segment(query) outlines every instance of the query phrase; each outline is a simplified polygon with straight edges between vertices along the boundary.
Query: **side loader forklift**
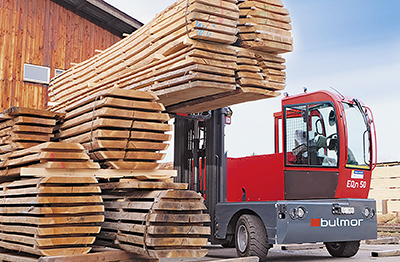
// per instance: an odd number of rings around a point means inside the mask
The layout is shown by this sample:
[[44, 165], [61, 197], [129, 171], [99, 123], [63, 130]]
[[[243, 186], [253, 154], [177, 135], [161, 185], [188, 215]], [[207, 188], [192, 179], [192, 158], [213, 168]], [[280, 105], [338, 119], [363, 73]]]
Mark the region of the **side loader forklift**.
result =
[[238, 256], [258, 256], [262, 262], [273, 244], [308, 243], [324, 242], [329, 253], [335, 257], [352, 257], [358, 252], [360, 240], [377, 238], [376, 205], [375, 200], [368, 199], [372, 170], [376, 167], [376, 137], [372, 111], [357, 98], [349, 98], [326, 90], [290, 96], [285, 96], [282, 100], [282, 111], [274, 114], [275, 132], [275, 153], [271, 154], [232, 158], [226, 156], [224, 145], [224, 133], [225, 125], [230, 123], [231, 112], [228, 107], [199, 114], [175, 117], [175, 139], [174, 166], [178, 171], [177, 181], [188, 183], [192, 189], [202, 194], [211, 217], [211, 243], [219, 243], [227, 247], [235, 246]]

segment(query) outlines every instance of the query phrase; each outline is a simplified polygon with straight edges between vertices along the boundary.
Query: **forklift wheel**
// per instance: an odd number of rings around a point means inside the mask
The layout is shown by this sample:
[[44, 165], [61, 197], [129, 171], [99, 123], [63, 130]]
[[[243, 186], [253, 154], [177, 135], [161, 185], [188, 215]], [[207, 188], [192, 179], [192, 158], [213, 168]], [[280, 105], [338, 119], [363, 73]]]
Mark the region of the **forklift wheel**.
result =
[[325, 245], [327, 249], [331, 256], [336, 257], [350, 257], [354, 256], [358, 252], [360, 244], [360, 241], [350, 241], [346, 242], [331, 242], [325, 243]]
[[264, 225], [261, 219], [258, 216], [246, 214], [240, 217], [236, 225], [235, 236], [235, 245], [237, 253], [239, 257], [255, 256], [259, 256], [259, 261], [263, 261], [266, 259], [270, 246], [268, 243], [268, 239], [266, 230]]

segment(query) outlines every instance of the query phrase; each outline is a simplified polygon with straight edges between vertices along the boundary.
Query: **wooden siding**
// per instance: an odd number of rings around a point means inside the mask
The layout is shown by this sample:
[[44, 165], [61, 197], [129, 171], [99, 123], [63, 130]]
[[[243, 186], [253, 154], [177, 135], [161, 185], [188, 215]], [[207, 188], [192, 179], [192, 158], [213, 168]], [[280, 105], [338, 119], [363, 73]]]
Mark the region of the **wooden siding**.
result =
[[120, 40], [120, 38], [83, 18], [49, 0], [0, 0], [0, 86], [1, 90], [0, 99], [1, 112], [11, 106], [19, 106], [44, 109], [47, 103], [47, 85], [36, 84], [23, 81], [23, 69], [25, 63], [50, 67], [51, 71], [50, 77], [54, 77], [55, 69], [67, 69], [71, 67], [71, 63], [78, 63], [95, 55], [95, 49], [103, 50]]

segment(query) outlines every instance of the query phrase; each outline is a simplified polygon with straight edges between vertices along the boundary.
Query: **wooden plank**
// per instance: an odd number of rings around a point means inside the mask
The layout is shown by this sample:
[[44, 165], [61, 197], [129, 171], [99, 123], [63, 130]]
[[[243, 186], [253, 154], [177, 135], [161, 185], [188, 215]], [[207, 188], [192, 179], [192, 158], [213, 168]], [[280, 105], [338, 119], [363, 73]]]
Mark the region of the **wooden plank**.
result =
[[107, 220], [120, 220], [139, 221], [146, 221], [146, 219], [147, 213], [131, 212], [119, 212], [105, 211], [104, 215]]
[[178, 247], [197, 247], [206, 246], [207, 244], [208, 239], [206, 238], [202, 238], [198, 237], [194, 238], [184, 237], [162, 237], [160, 238], [146, 238], [145, 242], [147, 246], [154, 247], [160, 246], [165, 247], [169, 247], [173, 246]]
[[147, 227], [147, 234], [166, 235], [210, 235], [211, 231], [210, 227], [204, 226], [151, 226]]
[[372, 251], [371, 254], [372, 257], [387, 257], [396, 256], [400, 256], [400, 249], [396, 249], [398, 250], [393, 250], [377, 251]]
[[53, 133], [53, 127], [47, 127], [35, 126], [19, 125], [15, 125], [10, 129], [14, 132], [19, 132], [36, 133], [40, 133], [49, 134]]
[[49, 118], [53, 119], [61, 115], [59, 114], [61, 113], [52, 112], [44, 110], [30, 108], [13, 106], [4, 111], [0, 113], [0, 117], [13, 116], [18, 116], [22, 115], [27, 116], [37, 116], [45, 118]]
[[[102, 98], [115, 98], [123, 100], [138, 101], [136, 102], [143, 101], [147, 101], [154, 102], [159, 100], [157, 96], [150, 92], [141, 92], [139, 91], [122, 89], [117, 87], [104, 90], [99, 94], [93, 94], [83, 99], [79, 100], [79, 102], [72, 104], [65, 109], [69, 112], [66, 114], [66, 118], [69, 118], [71, 116], [71, 112], [75, 109], [85, 107], [83, 106], [91, 103], [95, 101], [101, 103]], [[141, 102], [136, 104], [142, 104]], [[147, 104], [148, 103], [142, 103]]]
[[113, 222], [105, 221], [107, 222], [103, 222], [101, 227], [103, 231], [103, 229], [122, 230], [120, 231], [139, 233], [144, 233], [146, 229], [146, 226], [144, 225], [135, 224], [131, 223], [125, 223], [122, 221]]
[[203, 257], [207, 255], [209, 250], [205, 249], [168, 249], [166, 250], [151, 250], [147, 251], [152, 255], [150, 256], [160, 258], [169, 257]]
[[261, 32], [257, 33], [243, 33], [239, 35], [240, 40], [243, 41], [269, 41], [287, 44], [290, 45], [294, 44], [293, 43], [293, 38], [291, 37], [278, 35], [278, 34], [267, 32]]
[[255, 1], [246, 1], [239, 4], [238, 5], [240, 9], [245, 8], [250, 8], [255, 7], [268, 12], [275, 13], [282, 15], [289, 15], [289, 11], [285, 8], [269, 4], [265, 3], [266, 2], [263, 3]]
[[15, 225], [0, 225], [1, 231], [6, 232], [12, 232], [28, 234], [36, 235], [41, 236], [60, 235], [64, 235], [71, 234], [69, 235], [82, 234], [96, 234], [100, 232], [101, 226], [84, 226], [76, 225], [73, 227], [69, 227], [65, 226], [61, 227], [38, 227], [23, 225], [25, 226]]
[[239, 34], [244, 33], [267, 33], [265, 32], [276, 34], [283, 36], [289, 37], [293, 36], [291, 32], [283, 29], [274, 27], [264, 24], [258, 24], [251, 20], [254, 18], [246, 18], [246, 20], [241, 20], [241, 24], [238, 26], [239, 32]]
[[159, 113], [130, 110], [120, 109], [104, 107], [103, 108], [97, 109], [93, 112], [90, 112], [77, 117], [72, 120], [66, 122], [61, 125], [61, 129], [63, 129], [87, 122], [99, 117], [108, 117], [124, 119], [137, 120], [141, 119], [142, 120], [147, 120], [165, 122], [170, 120], [168, 114], [164, 113]]
[[106, 201], [108, 202], [104, 202], [104, 207], [107, 209], [150, 209], [153, 205], [155, 203], [151, 202], [137, 201], [132, 202], [124, 201]]
[[195, 202], [191, 202], [182, 200], [178, 202], [162, 200], [154, 204], [153, 209], [156, 210], [202, 210], [206, 210], [207, 209], [205, 205], [201, 202], [197, 201]]
[[148, 220], [151, 222], [157, 222], [174, 221], [174, 223], [201, 223], [210, 222], [210, 216], [207, 214], [185, 214], [181, 215], [175, 214], [171, 214], [151, 213]]
[[56, 124], [56, 120], [54, 119], [40, 118], [24, 116], [20, 116], [13, 118], [12, 122], [16, 125], [29, 125], [48, 126], [53, 126]]
[[139, 150], [160, 151], [167, 150], [170, 144], [157, 142], [138, 141], [134, 141], [112, 140], [97, 140], [92, 143], [88, 142], [83, 144], [86, 150], [90, 150], [90, 151], [102, 149], [119, 149], [124, 148], [127, 150]]
[[97, 170], [77, 169], [56, 169], [34, 168], [30, 168], [28, 167], [21, 170], [21, 176], [32, 176], [45, 177], [42, 183], [96, 183], [97, 181], [95, 177], [103, 178], [122, 177], [153, 177], [151, 178], [158, 177], [162, 178], [171, 177], [177, 177], [177, 170], [123, 170], [101, 169]]
[[59, 203], [65, 204], [90, 203], [101, 203], [102, 201], [101, 197], [99, 196], [68, 196], [64, 197], [62, 196], [52, 197], [48, 196], [44, 196], [42, 197], [30, 197], [8, 198], [4, 198], [0, 199], [0, 204], [2, 205], [25, 204], [54, 204]]
[[[241, 9], [240, 12], [240, 24], [250, 23], [254, 23], [262, 25], [266, 25], [286, 30], [290, 31], [292, 27], [288, 22], [284, 22], [283, 20], [290, 21], [290, 17], [278, 16], [278, 15], [255, 8], [253, 9]], [[276, 20], [277, 18], [281, 18], [281, 20]]]
[[154, 131], [167, 132], [172, 131], [172, 125], [165, 123], [160, 123], [148, 122], [144, 121], [116, 119], [104, 118], [97, 118], [92, 121], [74, 126], [74, 127], [66, 129], [61, 131], [58, 138], [66, 138], [99, 129], [109, 129], [113, 128], [126, 129], [136, 129]]
[[[127, 109], [137, 109], [153, 111], [158, 112], [164, 111], [165, 109], [163, 105], [157, 102], [153, 101], [145, 101], [131, 100], [112, 97], [106, 97], [100, 100], [96, 100], [92, 102], [89, 99], [88, 103], [81, 106], [67, 113], [65, 119], [66, 120], [70, 119], [79, 115], [85, 113], [92, 111], [95, 109], [105, 107], [103, 106], [111, 107]], [[126, 90], [130, 91], [139, 92], [134, 90]]]
[[146, 152], [124, 151], [113, 151], [107, 150], [109, 151], [95, 151], [88, 154], [93, 158], [91, 159], [96, 159], [100, 161], [103, 160], [116, 160], [120, 159], [129, 160], [146, 160], [153, 161], [162, 160], [164, 159], [166, 154], [164, 153], [150, 152]]
[[0, 222], [5, 223], [27, 224], [32, 225], [65, 225], [72, 224], [95, 223], [99, 223], [104, 221], [104, 215], [86, 215], [84, 216], [74, 216], [52, 217], [29, 217], [28, 221], [26, 216], [0, 216]]
[[293, 52], [293, 46], [289, 44], [281, 43], [276, 42], [268, 40], [265, 40], [261, 41], [241, 41], [240, 44], [243, 47], [247, 48], [266, 52], [276, 53], [280, 54], [281, 53]]
[[86, 254], [90, 251], [92, 247], [78, 247], [74, 248], [64, 248], [46, 249], [41, 249], [40, 251], [42, 255], [47, 256], [66, 256], [80, 254]]
[[282, 15], [275, 13], [267, 11], [261, 9], [256, 7], [251, 7], [253, 8], [246, 8], [248, 9], [242, 8], [239, 11], [240, 16], [242, 17], [244, 16], [263, 17], [283, 23], [285, 23], [287, 24], [291, 22], [291, 18], [290, 17], [286, 15]]
[[268, 98], [275, 97], [279, 95], [279, 93], [264, 89], [256, 88], [242, 87], [233, 91], [222, 93], [216, 95], [205, 97], [195, 100], [181, 103], [174, 105], [168, 107], [167, 110], [172, 113], [194, 113], [203, 112], [208, 109], [216, 109], [222, 106], [227, 106], [245, 102]]
[[148, 189], [186, 189], [188, 184], [184, 183], [180, 183], [160, 182], [154, 182], [144, 181], [132, 180], [134, 181], [126, 182], [115, 182], [103, 183], [105, 184], [100, 183], [99, 186], [102, 190], [107, 190], [107, 189], [111, 190], [116, 189], [129, 189], [133, 188]]
[[76, 245], [89, 245], [94, 243], [96, 237], [92, 236], [79, 237], [73, 236], [75, 237], [64, 237], [52, 238], [54, 237], [48, 238], [36, 238], [36, 242], [39, 247], [63, 246]]
[[105, 248], [93, 248], [91, 252], [87, 254], [83, 255], [56, 256], [48, 257], [41, 257], [37, 262], [84, 262], [91, 261], [89, 262], [111, 261], [126, 261], [149, 262], [156, 262], [159, 260], [144, 258], [140, 258], [135, 255], [122, 250], [117, 249]]
[[92, 185], [88, 186], [45, 186], [37, 187], [19, 188], [13, 189], [5, 188], [1, 193], [0, 191], [0, 196], [4, 197], [7, 196], [25, 195], [36, 194], [75, 194], [82, 193], [86, 194], [93, 193], [101, 193], [101, 192], [97, 185]]

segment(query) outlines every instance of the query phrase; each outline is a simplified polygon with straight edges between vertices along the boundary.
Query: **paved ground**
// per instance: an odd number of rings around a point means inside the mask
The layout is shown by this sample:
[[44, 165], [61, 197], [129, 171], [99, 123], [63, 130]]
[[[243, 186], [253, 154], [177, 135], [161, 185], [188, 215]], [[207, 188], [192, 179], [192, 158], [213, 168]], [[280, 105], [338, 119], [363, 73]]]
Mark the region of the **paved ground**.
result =
[[[375, 251], [393, 250], [400, 249], [400, 245], [370, 245], [362, 244], [357, 255], [351, 258], [332, 258], [325, 248], [302, 250], [281, 250], [281, 246], [277, 245], [270, 249], [268, 256], [268, 261], [278, 261], [282, 262], [291, 261], [308, 261], [321, 262], [336, 261], [334, 262], [343, 261], [352, 261], [356, 262], [367, 261], [375, 261], [379, 262], [394, 261], [400, 261], [400, 256], [386, 257], [372, 257], [370, 252]], [[234, 248], [223, 248], [219, 246], [212, 246], [207, 257], [199, 259], [188, 258], [184, 259], [183, 258], [177, 259], [161, 259], [160, 262], [177, 262], [212, 261], [232, 258], [236, 258], [236, 252]]]

